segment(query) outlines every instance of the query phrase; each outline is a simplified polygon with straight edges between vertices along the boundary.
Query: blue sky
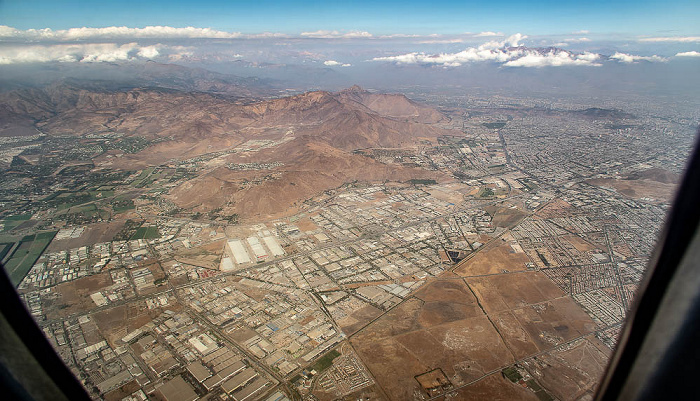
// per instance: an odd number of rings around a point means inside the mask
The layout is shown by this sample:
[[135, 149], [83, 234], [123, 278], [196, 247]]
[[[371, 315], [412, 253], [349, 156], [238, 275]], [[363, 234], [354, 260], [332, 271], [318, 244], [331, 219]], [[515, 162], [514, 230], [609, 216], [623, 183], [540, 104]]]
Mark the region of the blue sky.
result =
[[68, 62], [123, 62], [151, 60], [160, 62], [213, 64], [234, 61], [254, 67], [273, 64], [317, 65], [346, 71], [371, 64], [414, 65], [439, 68], [454, 68], [485, 63], [505, 67], [598, 67], [610, 64], [700, 62], [700, 1], [610, 0], [571, 1], [567, 0], [491, 1], [370, 1], [366, 0], [324, 1], [299, 0], [293, 1], [249, 0], [245, 1], [117, 0], [88, 1], [32, 0], [0, 0], [0, 64]]
[[98, 27], [117, 26], [140, 27], [154, 25], [207, 27], [230, 32], [256, 33], [268, 31], [291, 34], [314, 30], [367, 31], [376, 34], [404, 33], [409, 34], [451, 34], [486, 31], [527, 32], [531, 35], [544, 35], [586, 30], [596, 33], [617, 33], [631, 35], [685, 35], [699, 33], [700, 1], [661, 1], [657, 0], [615, 1], [589, 0], [585, 1], [551, 0], [507, 1], [365, 1], [311, 1], [307, 0], [285, 1], [216, 1], [208, 0], [196, 1], [164, 0], [146, 1], [124, 0], [81, 1], [37, 0], [0, 0], [0, 24], [22, 29], [37, 28], [65, 29], [77, 27]]

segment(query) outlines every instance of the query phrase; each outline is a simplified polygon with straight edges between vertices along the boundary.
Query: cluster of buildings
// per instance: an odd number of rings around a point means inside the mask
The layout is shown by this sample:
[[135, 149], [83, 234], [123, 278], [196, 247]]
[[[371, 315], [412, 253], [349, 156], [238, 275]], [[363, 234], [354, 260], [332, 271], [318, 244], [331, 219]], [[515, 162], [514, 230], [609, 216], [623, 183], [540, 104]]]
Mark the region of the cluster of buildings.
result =
[[[494, 96], [487, 99], [464, 99], [464, 105], [482, 112], [448, 122], [465, 134], [439, 138], [439, 143], [416, 150], [362, 150], [362, 154], [385, 163], [432, 169], [452, 174], [456, 182], [445, 184], [424, 182], [347, 185], [306, 201], [297, 215], [250, 226], [225, 226], [226, 222], [187, 219], [163, 216], [173, 206], [155, 191], [135, 200], [136, 213], [146, 216], [143, 224], [127, 228], [122, 239], [44, 253], [19, 286], [23, 299], [57, 349], [95, 398], [126, 391], [125, 400], [191, 401], [201, 399], [286, 401], [288, 397], [280, 383], [295, 382], [309, 400], [316, 390], [342, 397], [375, 384], [365, 365], [344, 344], [363, 324], [400, 304], [431, 278], [444, 273], [494, 239], [510, 246], [510, 253], [525, 255], [527, 268], [539, 270], [576, 301], [597, 324], [596, 336], [612, 347], [635, 293], [668, 207], [658, 200], [633, 198], [590, 183], [589, 178], [623, 178], [641, 168], [663, 167], [677, 173], [682, 168], [688, 142], [670, 121], [647, 118], [615, 124], [575, 114], [581, 110], [562, 103], [557, 112], [572, 113], [572, 120], [551, 113], [523, 112], [523, 106], [552, 111], [552, 105], [535, 100], [513, 106], [513, 99]], [[63, 286], [99, 274], [105, 284], [85, 291], [89, 306], [59, 317], [53, 315]], [[237, 148], [170, 164], [177, 177], [190, 175], [212, 158], [238, 151], [257, 151], [294, 138], [289, 135], [279, 141], [249, 141]], [[118, 307], [129, 308], [127, 322], [114, 331], [100, 319]], [[89, 226], [62, 227], [54, 241], [82, 239]], [[237, 171], [279, 168], [280, 163], [244, 163], [227, 166]], [[320, 372], [310, 369], [339, 348], [343, 352]], [[152, 170], [129, 177], [133, 183], [158, 173]], [[142, 238], [135, 238], [136, 228], [144, 227]], [[513, 220], [503, 219], [509, 209], [513, 208]], [[176, 185], [172, 180], [160, 189]]]

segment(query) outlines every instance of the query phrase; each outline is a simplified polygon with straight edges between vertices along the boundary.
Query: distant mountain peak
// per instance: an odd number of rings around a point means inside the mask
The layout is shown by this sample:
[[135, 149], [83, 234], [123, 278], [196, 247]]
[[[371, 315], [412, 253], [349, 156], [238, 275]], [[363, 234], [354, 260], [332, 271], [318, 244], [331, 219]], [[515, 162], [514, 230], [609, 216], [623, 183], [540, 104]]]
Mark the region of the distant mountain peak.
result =
[[367, 91], [358, 85], [354, 85], [350, 87], [341, 91], [340, 93], [363, 93], [367, 92]]

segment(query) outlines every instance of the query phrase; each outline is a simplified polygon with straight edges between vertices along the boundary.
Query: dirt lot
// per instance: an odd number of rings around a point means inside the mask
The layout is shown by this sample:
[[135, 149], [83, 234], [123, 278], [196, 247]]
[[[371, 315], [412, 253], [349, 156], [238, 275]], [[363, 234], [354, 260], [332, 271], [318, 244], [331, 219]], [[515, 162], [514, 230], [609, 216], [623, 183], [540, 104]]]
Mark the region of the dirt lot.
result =
[[350, 315], [348, 317], [337, 322], [344, 333], [349, 336], [353, 334], [368, 323], [374, 319], [381, 315], [382, 311], [371, 305], [367, 305], [357, 310]]
[[111, 285], [112, 281], [108, 272], [86, 277], [73, 281], [57, 285], [53, 289], [56, 298], [44, 297], [44, 310], [47, 316], [54, 317], [65, 317], [74, 313], [85, 312], [94, 308], [95, 304], [89, 296], [107, 286]]
[[521, 221], [526, 215], [517, 205], [508, 203], [500, 203], [502, 204], [485, 207], [485, 209], [492, 217], [492, 224], [498, 227], [511, 228]]
[[618, 192], [626, 196], [637, 199], [646, 197], [662, 201], [667, 201], [671, 200], [677, 187], [676, 184], [665, 183], [644, 179], [632, 180], [604, 179], [594, 179], [586, 181], [587, 183], [602, 187], [612, 187]]
[[598, 384], [607, 364], [611, 351], [592, 335], [564, 347], [528, 360], [522, 364], [537, 380], [544, 387], [560, 400], [575, 400], [592, 399]]
[[526, 270], [526, 264], [530, 260], [524, 252], [514, 252], [510, 245], [502, 241], [498, 240], [493, 243], [488, 245], [477, 253], [471, 258], [458, 265], [458, 267], [453, 271], [461, 276], [469, 276], [501, 273], [505, 270], [512, 272]]
[[522, 272], [516, 273], [480, 277], [466, 278], [467, 281], [476, 294], [487, 313], [492, 313], [525, 306], [564, 296], [563, 292], [548, 278], [540, 272]]
[[460, 183], [452, 183], [439, 186], [433, 186], [426, 189], [434, 198], [450, 203], [459, 204], [463, 202], [465, 197], [475, 189], [468, 185]]
[[201, 246], [180, 251], [172, 257], [179, 262], [214, 270], [218, 270], [223, 252], [225, 240], [220, 240]]
[[[149, 310], [143, 301], [137, 301], [124, 305], [122, 305], [92, 314], [92, 318], [99, 328], [102, 334], [108, 342], [114, 346], [122, 345], [120, 339], [130, 332], [142, 326], [161, 314], [163, 310], [159, 309]], [[181, 309], [181, 305], [173, 303], [168, 305], [167, 309], [177, 311]]]
[[464, 384], [481, 376], [491, 370], [514, 361], [495, 329], [478, 306], [476, 299], [464, 282], [458, 279], [434, 281], [416, 293], [416, 298], [411, 298], [353, 337], [352, 342], [359, 355], [373, 373], [384, 390], [393, 400], [409, 400], [424, 391], [414, 377], [439, 367], [454, 385]]
[[294, 223], [301, 231], [313, 231], [319, 228], [318, 227], [318, 226], [309, 219], [311, 218], [306, 217], [301, 219], [300, 219]]
[[565, 239], [575, 247], [577, 251], [581, 252], [585, 252], [593, 250], [598, 249], [596, 246], [588, 242], [582, 238], [574, 235], [562, 237]]
[[[458, 391], [457, 399], [538, 399], [533, 392], [513, 384], [492, 373], [538, 353], [547, 351], [592, 332], [596, 326], [583, 310], [541, 272], [523, 272], [463, 278], [447, 272], [443, 278], [427, 284], [406, 301], [351, 337], [352, 344], [391, 400], [416, 400], [428, 395], [427, 390], [422, 389], [415, 377], [438, 368], [442, 370], [452, 386], [457, 387], [472, 383]], [[568, 382], [557, 383], [552, 378], [549, 383], [557, 388], [558, 394], [579, 394]], [[593, 382], [597, 371], [587, 365], [583, 369]], [[594, 361], [604, 361], [604, 355]]]
[[113, 222], [98, 223], [90, 225], [87, 227], [80, 237], [61, 240], [54, 240], [47, 249], [47, 252], [59, 251], [91, 245], [98, 243], [112, 241], [113, 237], [123, 228], [125, 221], [111, 221]]
[[140, 389], [141, 388], [138, 383], [134, 379], [126, 384], [116, 389], [109, 392], [104, 395], [104, 401], [119, 401]]
[[372, 385], [341, 397], [336, 396], [335, 394], [321, 391], [314, 391], [314, 394], [319, 401], [353, 401], [362, 400], [383, 401], [387, 400], [379, 387], [375, 384]]
[[539, 400], [535, 393], [519, 385], [512, 383], [502, 376], [500, 372], [492, 374], [485, 378], [458, 390], [451, 400], [478, 400], [501, 401], [510, 401], [515, 400], [534, 401]]
[[539, 210], [535, 216], [535, 218], [543, 218], [545, 219], [561, 217], [566, 217], [570, 216], [573, 209], [571, 205], [567, 202], [563, 200], [559, 199], [555, 199], [545, 205]]
[[569, 297], [565, 297], [552, 300], [539, 304], [516, 309], [512, 311], [516, 318], [538, 348], [542, 351], [585, 334], [591, 333], [596, 328], [595, 324], [585, 312]]

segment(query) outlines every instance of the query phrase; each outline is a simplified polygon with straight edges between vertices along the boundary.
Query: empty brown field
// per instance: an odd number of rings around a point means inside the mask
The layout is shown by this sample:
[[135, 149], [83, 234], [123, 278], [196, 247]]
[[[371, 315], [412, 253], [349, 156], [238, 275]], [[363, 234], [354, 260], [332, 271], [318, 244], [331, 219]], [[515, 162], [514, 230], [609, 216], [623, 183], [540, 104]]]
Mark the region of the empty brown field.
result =
[[64, 250], [92, 245], [98, 243], [112, 241], [115, 235], [123, 228], [125, 221], [121, 220], [109, 222], [91, 224], [87, 227], [80, 237], [61, 240], [53, 240], [47, 249], [48, 252]]
[[516, 205], [508, 203], [502, 203], [502, 204], [486, 207], [485, 209], [492, 217], [492, 224], [498, 227], [511, 228], [520, 222], [527, 214]]
[[580, 237], [573, 235], [562, 237], [565, 239], [575, 247], [577, 251], [582, 252], [586, 252], [597, 249], [599, 248]]
[[319, 228], [318, 227], [315, 223], [314, 223], [307, 217], [305, 217], [295, 222], [296, 226], [302, 231], [313, 231]]
[[521, 272], [517, 273], [480, 277], [467, 278], [466, 280], [474, 291], [484, 309], [489, 314], [521, 307], [560, 297], [565, 295], [550, 279], [540, 272]]
[[450, 203], [459, 204], [463, 202], [465, 197], [471, 193], [475, 189], [468, 185], [460, 183], [453, 183], [438, 187], [432, 187], [427, 189], [431, 196], [437, 199]]
[[496, 372], [483, 379], [459, 389], [449, 396], [449, 400], [479, 400], [502, 401], [522, 400], [527, 401], [537, 401], [538, 397], [530, 390], [519, 385], [512, 383], [507, 379], [502, 376], [500, 372]]
[[218, 271], [222, 255], [222, 250], [225, 244], [225, 240], [220, 240], [201, 246], [180, 251], [174, 255], [174, 259], [179, 262], [214, 270]]
[[92, 293], [96, 292], [112, 283], [109, 273], [101, 273], [58, 285], [53, 288], [57, 298], [47, 297], [43, 297], [44, 306], [44, 310], [47, 316], [53, 317], [66, 317], [75, 313], [85, 312], [94, 308], [95, 304], [90, 297]]
[[104, 395], [104, 401], [119, 401], [133, 393], [141, 388], [139, 384], [134, 380], [133, 380], [121, 386], [116, 389], [109, 392]]
[[629, 180], [607, 179], [599, 178], [585, 181], [590, 184], [602, 187], [612, 187], [618, 192], [626, 196], [637, 199], [640, 198], [650, 198], [662, 201], [667, 201], [671, 200], [676, 191], [677, 185], [670, 183], [664, 183], [647, 179]]
[[596, 389], [605, 370], [611, 351], [600, 342], [593, 334], [564, 347], [558, 348], [549, 352], [527, 360], [522, 364], [538, 381], [544, 387], [553, 395], [563, 401], [593, 399]]
[[[92, 314], [92, 318], [99, 328], [101, 333], [110, 344], [117, 346], [121, 344], [119, 340], [130, 332], [144, 325], [162, 313], [162, 309], [149, 310], [143, 301], [138, 301], [127, 304], [118, 306]], [[167, 309], [176, 311], [181, 309], [180, 304], [170, 304]]]
[[339, 397], [334, 393], [325, 392], [320, 390], [313, 391], [313, 393], [319, 401], [353, 401], [362, 400], [383, 401], [387, 401], [380, 388], [375, 384], [374, 384], [343, 396]]
[[353, 334], [373, 320], [381, 315], [382, 311], [371, 305], [367, 305], [353, 312], [352, 314], [341, 320], [337, 321], [338, 324], [344, 333], [349, 336]]
[[541, 218], [545, 219], [561, 217], [566, 217], [570, 216], [573, 209], [571, 205], [567, 202], [563, 200], [559, 199], [555, 199], [545, 205], [540, 209], [539, 209], [534, 218]]
[[476, 379], [488, 372], [515, 361], [491, 323], [478, 305], [477, 300], [463, 281], [451, 279], [434, 281], [418, 291], [415, 298], [409, 299], [354, 336], [352, 342], [356, 350], [387, 394], [394, 400], [409, 400], [424, 391], [414, 377], [440, 367], [453, 385], [460, 385]]
[[[500, 370], [514, 363], [560, 347], [564, 349], [567, 344], [593, 332], [596, 326], [583, 310], [542, 273], [526, 271], [460, 279], [452, 273], [446, 273], [443, 277], [427, 284], [404, 302], [351, 337], [351, 341], [358, 354], [376, 378], [378, 383], [392, 400], [415, 400], [432, 395], [414, 378], [439, 368], [457, 391], [448, 396], [457, 399], [537, 399], [535, 393], [501, 378]], [[582, 392], [570, 383], [550, 381], [549, 386], [561, 386], [556, 394], [576, 395]], [[598, 373], [586, 363], [582, 369], [594, 384]], [[604, 354], [594, 361], [606, 360]], [[585, 383], [580, 389], [589, 389]]]
[[571, 298], [567, 296], [550, 280], [540, 272], [525, 272], [521, 273], [467, 279], [483, 307], [491, 317], [512, 353], [519, 359], [536, 352], [540, 352], [595, 330], [595, 324], [590, 318]]
[[486, 245], [486, 248], [481, 250], [473, 257], [466, 260], [458, 265], [458, 267], [453, 271], [461, 276], [469, 276], [501, 273], [505, 270], [510, 272], [526, 270], [526, 264], [530, 260], [524, 252], [515, 253], [509, 244], [499, 240], [494, 243]]

